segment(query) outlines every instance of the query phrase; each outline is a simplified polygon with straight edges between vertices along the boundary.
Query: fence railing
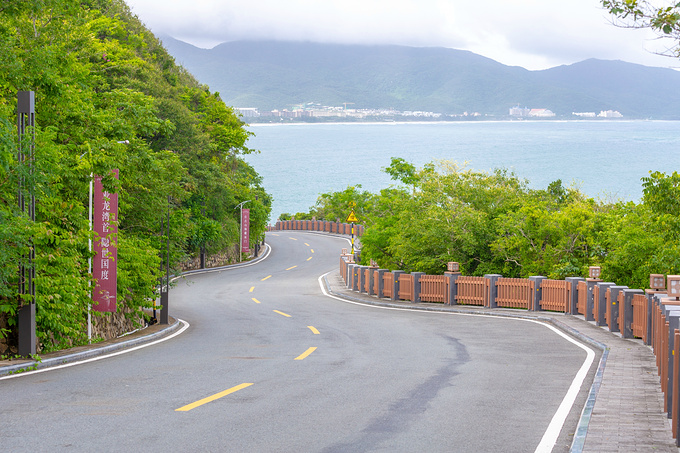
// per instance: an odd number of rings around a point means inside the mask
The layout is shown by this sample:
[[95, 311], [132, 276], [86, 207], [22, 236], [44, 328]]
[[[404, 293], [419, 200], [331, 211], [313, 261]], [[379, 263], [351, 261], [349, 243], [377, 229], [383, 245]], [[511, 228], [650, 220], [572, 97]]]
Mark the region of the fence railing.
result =
[[[296, 230], [315, 231], [338, 234], [349, 235], [353, 234], [359, 237], [363, 235], [364, 231], [364, 225], [328, 221], [310, 220], [287, 220], [285, 221], [278, 221], [273, 225], [269, 225], [266, 231]], [[352, 225], [354, 228], [354, 232], [352, 232]]]
[[[542, 310], [581, 315], [586, 320], [594, 320], [596, 325], [606, 327], [612, 332], [619, 332], [623, 338], [638, 338], [652, 347], [664, 397], [664, 410], [672, 421], [673, 433], [677, 443], [680, 420], [680, 298], [668, 297], [664, 290], [636, 290], [595, 279], [571, 278], [564, 280], [551, 280], [538, 275], [527, 279], [505, 278], [496, 274], [481, 276], [463, 276], [457, 272], [448, 272], [443, 275], [408, 274], [354, 264], [351, 257], [344, 250], [340, 262], [340, 273], [347, 285], [357, 290], [395, 300], [417, 301], [455, 305], [468, 305], [537, 311]], [[313, 228], [321, 222], [302, 225]], [[343, 232], [345, 227], [338, 223], [338, 231]]]
[[420, 278], [420, 297], [423, 302], [431, 302], [448, 303], [448, 296], [449, 280], [445, 276], [435, 275], [422, 275]]
[[465, 276], [461, 276], [456, 279], [457, 288], [456, 303], [461, 304], [484, 306], [485, 304], [487, 289], [487, 283], [484, 277]]
[[569, 282], [560, 280], [550, 280], [546, 279], [541, 282], [542, 296], [540, 303], [541, 309], [548, 311], [556, 311], [565, 313], [569, 311], [569, 301], [571, 284]]
[[520, 308], [529, 309], [532, 297], [534, 286], [534, 282], [526, 279], [514, 278], [500, 278], [496, 283], [497, 290], [496, 301], [497, 306], [508, 308]]

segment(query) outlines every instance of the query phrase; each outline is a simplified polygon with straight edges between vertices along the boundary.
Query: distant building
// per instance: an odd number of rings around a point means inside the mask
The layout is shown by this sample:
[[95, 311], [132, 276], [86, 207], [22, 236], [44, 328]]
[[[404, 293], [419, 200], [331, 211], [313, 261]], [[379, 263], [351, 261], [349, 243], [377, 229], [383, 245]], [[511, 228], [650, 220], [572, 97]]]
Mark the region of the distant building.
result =
[[529, 112], [529, 116], [532, 117], [543, 118], [554, 117], [556, 113], [554, 113], [548, 109], [542, 108], [540, 109], [533, 109]]
[[589, 118], [595, 118], [596, 116], [595, 112], [572, 112], [572, 115], [580, 117]]
[[236, 108], [241, 115], [245, 118], [251, 118], [258, 117], [261, 115], [260, 114], [257, 108]]
[[598, 117], [607, 118], [623, 118], [623, 116], [620, 112], [611, 110], [606, 110], [608, 111], [602, 111], [597, 115]]
[[521, 117], [528, 117], [531, 110], [527, 108], [526, 107], [522, 108], [518, 105], [509, 109], [509, 114], [510, 116]]

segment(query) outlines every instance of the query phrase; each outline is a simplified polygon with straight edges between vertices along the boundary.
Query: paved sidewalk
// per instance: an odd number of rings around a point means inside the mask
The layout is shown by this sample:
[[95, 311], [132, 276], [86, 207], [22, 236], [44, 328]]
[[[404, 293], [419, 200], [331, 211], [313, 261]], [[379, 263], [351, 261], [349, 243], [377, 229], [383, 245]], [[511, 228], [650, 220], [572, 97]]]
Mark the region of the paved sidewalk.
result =
[[326, 277], [327, 287], [333, 295], [368, 304], [417, 309], [506, 316], [529, 317], [545, 320], [570, 334], [595, 345], [606, 346], [591, 392], [579, 425], [572, 448], [574, 452], [610, 453], [679, 452], [672, 437], [671, 424], [664, 411], [663, 396], [652, 350], [640, 340], [623, 339], [619, 334], [615, 334], [586, 320], [582, 317], [555, 313], [505, 309], [492, 309], [468, 306], [449, 306], [441, 304], [383, 300], [347, 289], [338, 272], [333, 272]]

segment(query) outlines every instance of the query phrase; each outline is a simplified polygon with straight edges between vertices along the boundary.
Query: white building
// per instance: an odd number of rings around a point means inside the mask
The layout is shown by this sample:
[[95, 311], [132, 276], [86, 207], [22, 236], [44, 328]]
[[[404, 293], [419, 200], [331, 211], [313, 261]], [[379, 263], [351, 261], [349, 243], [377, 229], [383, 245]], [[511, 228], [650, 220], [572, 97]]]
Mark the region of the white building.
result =
[[526, 107], [522, 108], [518, 105], [509, 109], [509, 115], [511, 116], [524, 117], [529, 116], [529, 114], [531, 110], [527, 108]]
[[623, 118], [623, 116], [620, 112], [611, 110], [606, 110], [608, 111], [601, 111], [598, 115], [598, 117], [607, 118]]
[[532, 117], [543, 118], [554, 117], [557, 115], [548, 109], [543, 108], [541, 109], [531, 109], [528, 116]]
[[237, 108], [238, 112], [243, 116], [241, 117], [248, 118], [258, 117], [261, 115], [260, 114], [257, 108]]

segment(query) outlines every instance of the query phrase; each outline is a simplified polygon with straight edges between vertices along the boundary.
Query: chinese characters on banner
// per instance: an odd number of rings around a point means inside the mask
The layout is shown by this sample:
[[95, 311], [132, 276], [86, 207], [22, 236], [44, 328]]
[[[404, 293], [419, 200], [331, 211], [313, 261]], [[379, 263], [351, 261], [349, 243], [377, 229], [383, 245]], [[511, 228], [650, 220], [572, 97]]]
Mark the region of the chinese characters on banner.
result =
[[249, 246], [250, 238], [249, 234], [250, 232], [249, 228], [250, 218], [250, 214], [249, 209], [242, 209], [242, 214], [241, 221], [242, 229], [241, 236], [242, 252], [246, 253], [250, 253]]
[[[116, 312], [117, 286], [117, 244], [118, 194], [104, 191], [101, 180], [101, 176], [94, 176], [93, 214], [93, 229], [95, 233], [93, 265], [93, 276], [96, 280], [96, 285], [92, 295], [93, 302], [92, 309], [101, 312]], [[118, 179], [118, 170], [113, 170], [114, 178]]]

